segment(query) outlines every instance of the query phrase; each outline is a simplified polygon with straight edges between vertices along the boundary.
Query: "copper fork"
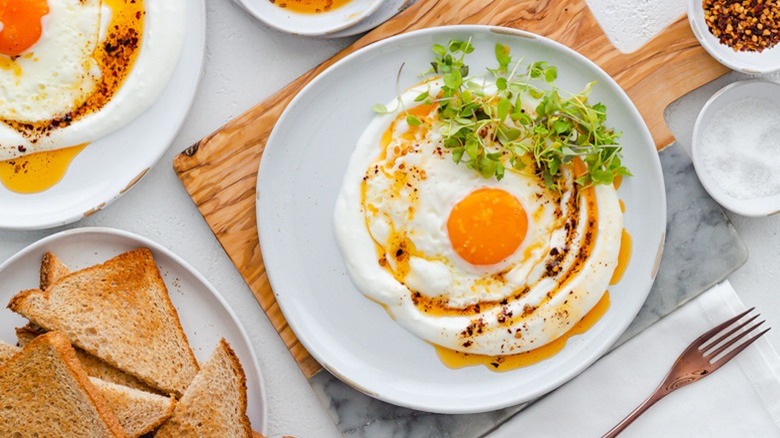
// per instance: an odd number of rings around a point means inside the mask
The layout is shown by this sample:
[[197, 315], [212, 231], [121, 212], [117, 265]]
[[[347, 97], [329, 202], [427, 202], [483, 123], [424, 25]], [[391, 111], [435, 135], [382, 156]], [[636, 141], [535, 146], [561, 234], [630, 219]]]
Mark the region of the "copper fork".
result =
[[[692, 342], [677, 359], [663, 381], [653, 393], [624, 419], [602, 437], [609, 438], [615, 437], [651, 406], [664, 397], [674, 391], [697, 381], [714, 372], [767, 332], [770, 328], [765, 329], [749, 338], [742, 340], [766, 321], [762, 320], [745, 329], [745, 327], [757, 318], [759, 314], [753, 316], [729, 330], [732, 325], [755, 309], [751, 308], [713, 328]], [[735, 347], [724, 354], [731, 346]]]

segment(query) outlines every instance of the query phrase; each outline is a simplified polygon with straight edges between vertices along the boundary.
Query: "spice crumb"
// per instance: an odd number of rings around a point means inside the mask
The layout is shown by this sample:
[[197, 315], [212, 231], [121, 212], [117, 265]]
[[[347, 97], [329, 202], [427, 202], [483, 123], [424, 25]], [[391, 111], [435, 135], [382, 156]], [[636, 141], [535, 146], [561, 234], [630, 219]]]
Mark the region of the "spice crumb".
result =
[[778, 0], [703, 0], [702, 5], [704, 12], [704, 17], [710, 32], [722, 43], [737, 51], [759, 52], [774, 47], [780, 40], [780, 7]]

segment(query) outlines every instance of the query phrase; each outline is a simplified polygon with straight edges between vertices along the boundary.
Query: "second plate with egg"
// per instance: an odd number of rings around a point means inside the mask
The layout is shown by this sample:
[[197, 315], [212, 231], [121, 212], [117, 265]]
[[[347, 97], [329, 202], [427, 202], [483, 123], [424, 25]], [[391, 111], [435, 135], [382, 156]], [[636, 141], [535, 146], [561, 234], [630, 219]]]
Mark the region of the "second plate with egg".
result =
[[[184, 12], [185, 24], [184, 45], [170, 81], [156, 101], [144, 112], [122, 128], [93, 142], [75, 155], [63, 178], [49, 189], [35, 193], [21, 194], [0, 185], [0, 229], [40, 229], [60, 226], [93, 214], [117, 199], [139, 181], [163, 155], [184, 121], [195, 95], [202, 69], [205, 46], [205, 0], [188, 1]], [[9, 163], [0, 163], [8, 173], [26, 172], [19, 161], [13, 160]], [[150, 96], [136, 96], [145, 99]]]

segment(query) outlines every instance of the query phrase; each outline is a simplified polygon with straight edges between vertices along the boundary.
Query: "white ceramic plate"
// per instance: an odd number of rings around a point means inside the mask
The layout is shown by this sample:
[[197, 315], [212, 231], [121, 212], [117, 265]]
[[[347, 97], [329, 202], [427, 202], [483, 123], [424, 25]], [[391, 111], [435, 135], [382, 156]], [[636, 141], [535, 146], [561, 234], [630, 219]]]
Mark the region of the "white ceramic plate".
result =
[[688, 19], [693, 32], [706, 51], [720, 63], [734, 70], [749, 74], [769, 74], [780, 70], [780, 44], [761, 52], [737, 52], [730, 47], [720, 42], [709, 30], [704, 17], [704, 11], [702, 5], [702, 0], [688, 0]]
[[[268, 0], [234, 0], [252, 15], [269, 26], [281, 31], [304, 36], [321, 36], [346, 29], [360, 22], [374, 13], [385, 0], [351, 0], [343, 6], [328, 12], [316, 14], [307, 14], [297, 13], [280, 7]], [[282, 3], [286, 0], [275, 0], [276, 3]]]
[[356, 35], [370, 30], [378, 26], [392, 18], [400, 12], [418, 1], [416, 0], [383, 0], [380, 6], [374, 13], [355, 24], [345, 29], [324, 35], [327, 38], [338, 38]]
[[63, 225], [80, 219], [101, 209], [118, 198], [134, 185], [162, 156], [182, 125], [192, 103], [202, 71], [205, 46], [205, 0], [187, 0], [186, 5], [186, 31], [184, 44], [179, 62], [167, 87], [157, 101], [140, 116], [121, 129], [90, 144], [75, 158], [63, 179], [49, 190], [34, 194], [17, 194], [0, 185], [0, 228], [13, 229], [41, 229]]
[[248, 413], [253, 429], [265, 433], [267, 429], [267, 405], [262, 375], [253, 348], [245, 331], [225, 301], [209, 282], [182, 259], [163, 246], [133, 233], [109, 228], [77, 228], [49, 236], [25, 248], [0, 265], [0, 303], [4, 303], [0, 318], [0, 339], [15, 345], [16, 338], [14, 328], [26, 324], [27, 320], [4, 307], [16, 293], [22, 290], [38, 287], [41, 256], [48, 250], [59, 256], [70, 269], [77, 269], [100, 263], [123, 252], [143, 246], [151, 249], [181, 320], [182, 325], [197, 359], [202, 363], [208, 359], [220, 338], [224, 337], [230, 344], [238, 356], [247, 377], [248, 401]]
[[[304, 346], [325, 368], [360, 391], [391, 403], [431, 412], [464, 413], [494, 410], [538, 397], [577, 375], [604, 353], [636, 316], [652, 284], [662, 248], [666, 221], [665, 193], [659, 159], [648, 129], [627, 96], [607, 74], [576, 52], [550, 40], [524, 32], [484, 26], [455, 26], [427, 29], [380, 41], [341, 60], [315, 79], [295, 97], [277, 123], [267, 143], [259, 171], [257, 213], [261, 245], [268, 276], [285, 317]], [[371, 105], [390, 102], [396, 95], [396, 78], [400, 66], [405, 63], [399, 86], [402, 90], [420, 81], [418, 73], [428, 69], [434, 43], [446, 44], [449, 40], [470, 38], [477, 50], [466, 58], [472, 72], [483, 72], [485, 66], [495, 66], [494, 48], [497, 41], [510, 46], [515, 59], [523, 56], [526, 63], [542, 59], [558, 67], [558, 84], [562, 89], [578, 91], [590, 81], [598, 80], [591, 99], [607, 104], [609, 124], [623, 132], [624, 160], [635, 176], [625, 179], [618, 192], [626, 205], [625, 226], [634, 238], [633, 255], [621, 284], [610, 288], [611, 307], [604, 317], [584, 335], [571, 338], [564, 350], [550, 359], [528, 367], [498, 374], [481, 366], [455, 370], [443, 366], [432, 347], [400, 327], [376, 304], [357, 291], [348, 277], [334, 235], [332, 218], [334, 205], [349, 158], [360, 135], [373, 116]]]
[[[756, 198], [742, 199], [733, 196], [723, 189], [719, 180], [708, 171], [708, 167], [704, 164], [709, 145], [703, 142], [704, 131], [711, 124], [714, 117], [724, 108], [733, 106], [736, 100], [747, 98], [767, 99], [775, 103], [780, 102], [780, 83], [762, 80], [749, 80], [732, 83], [727, 85], [712, 96], [701, 109], [694, 126], [692, 141], [692, 159], [698, 176], [707, 192], [723, 207], [733, 212], [750, 217], [760, 217], [780, 213], [780, 194]], [[738, 147], [733, 147], [734, 156], [738, 156], [741, 152]], [[743, 127], [745, 131], [756, 129], [748, 125]], [[732, 135], [740, 136], [740, 132], [736, 132]]]

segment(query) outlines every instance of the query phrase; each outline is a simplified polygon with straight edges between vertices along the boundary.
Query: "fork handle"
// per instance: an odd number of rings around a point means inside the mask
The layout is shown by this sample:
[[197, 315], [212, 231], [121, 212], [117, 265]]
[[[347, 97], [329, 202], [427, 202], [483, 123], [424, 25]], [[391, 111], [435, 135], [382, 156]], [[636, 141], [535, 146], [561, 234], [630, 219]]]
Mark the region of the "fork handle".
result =
[[602, 438], [612, 438], [616, 437], [638, 417], [659, 400], [669, 393], [659, 388], [631, 412], [620, 422], [603, 436]]

